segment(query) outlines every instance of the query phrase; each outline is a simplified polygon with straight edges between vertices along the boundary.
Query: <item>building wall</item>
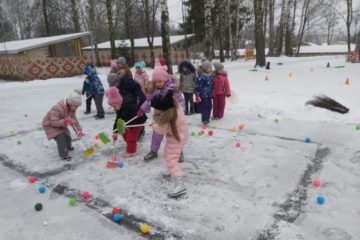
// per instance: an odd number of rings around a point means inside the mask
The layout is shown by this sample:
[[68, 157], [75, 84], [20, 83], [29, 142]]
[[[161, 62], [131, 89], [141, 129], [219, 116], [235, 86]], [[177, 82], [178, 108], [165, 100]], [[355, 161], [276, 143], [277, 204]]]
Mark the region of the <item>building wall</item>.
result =
[[[135, 48], [135, 58], [136, 60], [141, 59], [145, 61], [148, 65], [151, 63], [150, 55], [150, 51], [149, 48]], [[185, 59], [186, 54], [185, 50], [179, 49], [178, 47], [175, 51], [175, 49], [176, 48], [172, 47], [172, 62], [173, 64], [177, 64], [181, 61]], [[101, 65], [110, 65], [111, 58], [111, 54], [110, 49], [100, 49], [99, 52]], [[83, 50], [83, 53], [85, 58], [88, 63], [92, 63], [93, 61], [92, 51], [90, 50]], [[161, 47], [158, 47], [154, 48], [154, 53], [155, 57], [163, 56], [162, 55], [162, 49]]]
[[43, 47], [41, 48], [33, 49], [25, 52], [24, 55], [30, 58], [39, 59], [43, 59], [48, 57], [48, 47]]
[[84, 57], [71, 57], [53, 58], [35, 57], [32, 55], [19, 55], [0, 55], [0, 79], [13, 80], [24, 80], [45, 79], [57, 77], [65, 77], [82, 74], [85, 61]]

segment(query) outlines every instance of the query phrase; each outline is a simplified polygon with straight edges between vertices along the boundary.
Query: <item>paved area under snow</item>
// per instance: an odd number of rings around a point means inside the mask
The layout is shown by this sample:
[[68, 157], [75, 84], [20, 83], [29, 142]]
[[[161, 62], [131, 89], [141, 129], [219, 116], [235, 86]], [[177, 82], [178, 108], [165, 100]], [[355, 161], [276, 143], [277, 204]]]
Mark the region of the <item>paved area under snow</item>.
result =
[[[360, 116], [359, 93], [359, 64], [346, 64], [345, 68], [333, 68], [344, 63], [343, 57], [315, 57], [311, 58], [271, 58], [272, 70], [249, 71], [254, 62], [230, 62], [225, 64], [230, 80], [231, 87], [237, 96], [227, 103], [225, 119], [210, 123], [214, 136], [203, 135], [191, 137], [184, 151], [185, 161], [182, 166], [186, 175], [187, 195], [177, 200], [166, 198], [167, 180], [161, 176], [167, 170], [161, 154], [155, 161], [146, 164], [142, 159], [150, 147], [151, 129], [147, 129], [146, 134], [139, 144], [139, 156], [124, 160], [124, 168], [109, 170], [104, 167], [111, 154], [111, 146], [96, 141], [94, 137], [98, 132], [110, 132], [115, 116], [106, 105], [106, 119], [98, 121], [82, 114], [85, 105], [78, 111], [78, 117], [87, 135], [87, 144], [99, 144], [97, 153], [87, 160], [82, 157], [83, 146], [79, 140], [74, 142], [73, 160], [67, 164], [58, 160], [55, 141], [47, 141], [43, 131], [39, 130], [42, 119], [50, 107], [74, 89], [82, 86], [83, 76], [44, 81], [1, 83], [0, 108], [0, 172], [0, 205], [0, 239], [195, 239], [228, 239], [341, 240], [360, 239], [359, 221], [360, 209], [358, 202], [360, 198], [360, 131], [354, 130]], [[350, 113], [343, 115], [308, 106], [304, 103], [317, 94], [326, 94], [350, 108]], [[199, 114], [188, 118], [191, 131], [197, 133], [201, 130]], [[123, 218], [119, 224], [111, 220], [112, 207], [120, 207]], [[140, 234], [139, 226], [147, 222], [151, 230], [149, 235]], [[28, 184], [26, 178], [32, 174], [40, 178], [36, 184]], [[37, 213], [33, 207], [36, 202], [42, 202], [45, 208]], [[107, 67], [98, 70], [105, 86]], [[80, 198], [83, 191], [91, 192], [91, 198], [85, 201]], [[325, 196], [325, 205], [316, 204], [316, 198], [320, 195]], [[68, 202], [71, 197], [79, 199], [76, 207], [69, 206]], [[42, 184], [48, 187], [45, 194], [39, 194], [37, 188]], [[118, 142], [117, 154], [124, 150], [124, 142]], [[318, 188], [312, 187], [313, 180], [319, 180], [322, 185]], [[312, 139], [311, 144], [304, 141], [306, 136]], [[238, 130], [239, 124], [245, 124], [245, 129]], [[350, 85], [344, 84], [346, 78], [350, 79]], [[327, 61], [331, 63], [332, 68], [326, 68]], [[238, 149], [235, 143], [242, 143]]]

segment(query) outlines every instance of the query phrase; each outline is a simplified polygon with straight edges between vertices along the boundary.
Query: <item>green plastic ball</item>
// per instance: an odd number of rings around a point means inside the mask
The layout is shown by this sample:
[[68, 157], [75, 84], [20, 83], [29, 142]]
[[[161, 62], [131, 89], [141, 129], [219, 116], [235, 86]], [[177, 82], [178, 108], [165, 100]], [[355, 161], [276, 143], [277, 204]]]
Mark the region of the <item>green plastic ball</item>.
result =
[[280, 121], [277, 119], [274, 120], [276, 124], [277, 123]]
[[39, 126], [38, 131], [42, 131], [43, 129], [44, 128], [40, 127]]
[[76, 199], [72, 198], [69, 200], [69, 205], [71, 206], [75, 206], [77, 202]]
[[28, 115], [26, 114], [24, 114], [24, 117], [28, 117]]
[[19, 145], [23, 144], [22, 143], [21, 140], [18, 140], [17, 143]]
[[36, 203], [34, 208], [35, 208], [36, 211], [41, 211], [43, 207], [44, 206], [40, 203]]
[[360, 125], [357, 125], [356, 127], [356, 131], [357, 129], [359, 132], [360, 128]]
[[196, 133], [193, 131], [192, 130], [191, 136], [196, 136]]

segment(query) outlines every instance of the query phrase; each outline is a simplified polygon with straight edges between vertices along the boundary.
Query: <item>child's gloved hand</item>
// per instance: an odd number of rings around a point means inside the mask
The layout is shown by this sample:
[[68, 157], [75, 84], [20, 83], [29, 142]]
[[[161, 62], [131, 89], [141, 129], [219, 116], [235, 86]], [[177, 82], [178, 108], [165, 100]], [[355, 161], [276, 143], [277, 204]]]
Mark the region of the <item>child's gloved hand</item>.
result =
[[137, 113], [138, 114], [136, 114], [138, 118], [139, 118], [144, 115], [144, 111], [140, 108]]
[[196, 103], [200, 103], [201, 101], [201, 100], [200, 96], [195, 96], [195, 101]]
[[75, 122], [76, 121], [72, 118], [68, 117], [64, 119], [64, 123], [66, 126], [71, 125], [73, 125]]
[[112, 138], [113, 142], [117, 141], [118, 137], [118, 134], [117, 133], [113, 133]]
[[79, 129], [77, 132], [77, 136], [81, 138], [85, 135], [85, 134], [82, 129]]

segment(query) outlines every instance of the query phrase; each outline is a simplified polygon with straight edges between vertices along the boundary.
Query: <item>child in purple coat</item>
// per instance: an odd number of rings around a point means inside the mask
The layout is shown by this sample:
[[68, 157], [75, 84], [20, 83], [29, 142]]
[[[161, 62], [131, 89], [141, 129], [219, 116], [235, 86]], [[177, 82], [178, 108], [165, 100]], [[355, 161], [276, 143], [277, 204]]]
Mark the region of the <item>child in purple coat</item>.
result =
[[[184, 99], [182, 93], [178, 90], [179, 86], [178, 81], [175, 80], [176, 84], [174, 84], [174, 79], [172, 79], [170, 75], [166, 72], [167, 68], [166, 66], [159, 66], [154, 69], [152, 76], [152, 80], [149, 84], [145, 90], [147, 100], [143, 103], [138, 112], [137, 116], [139, 117], [149, 110], [151, 106], [151, 101], [154, 96], [167, 90], [170, 89], [174, 90], [174, 96], [180, 103], [183, 110], [185, 106]], [[158, 155], [157, 153], [159, 149], [164, 136], [157, 133], [153, 130], [151, 146], [150, 152], [144, 157], [145, 162], [151, 160], [157, 157]]]

